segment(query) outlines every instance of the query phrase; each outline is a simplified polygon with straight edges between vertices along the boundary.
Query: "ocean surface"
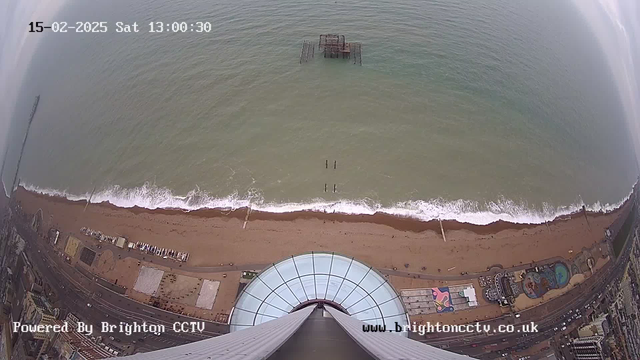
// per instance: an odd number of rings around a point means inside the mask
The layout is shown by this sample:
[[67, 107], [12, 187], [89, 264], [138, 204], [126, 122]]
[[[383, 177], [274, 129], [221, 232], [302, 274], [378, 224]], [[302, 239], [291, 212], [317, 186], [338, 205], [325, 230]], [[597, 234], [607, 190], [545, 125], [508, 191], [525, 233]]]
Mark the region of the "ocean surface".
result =
[[[275, 212], [309, 209], [350, 213], [385, 212], [424, 219], [441, 218], [483, 224], [500, 219], [516, 222], [542, 222], [586, 205], [591, 210], [611, 210], [627, 197], [639, 173], [621, 101], [605, 57], [586, 21], [570, 0], [468, 2], [463, 0], [337, 1], [121, 1], [93, 1], [69, 0], [54, 18], [57, 22], [108, 21], [108, 33], [45, 33], [28, 68], [13, 119], [4, 182], [11, 185], [33, 98], [42, 95], [20, 167], [19, 181], [29, 189], [83, 200], [94, 191], [92, 202], [109, 201], [120, 206], [199, 208], [245, 206]], [[362, 67], [341, 59], [325, 59], [317, 52], [313, 62], [298, 64], [303, 40], [316, 41], [322, 33], [338, 33], [363, 44]], [[149, 33], [149, 22], [210, 22], [211, 32]], [[138, 23], [140, 33], [115, 33], [116, 22]]]

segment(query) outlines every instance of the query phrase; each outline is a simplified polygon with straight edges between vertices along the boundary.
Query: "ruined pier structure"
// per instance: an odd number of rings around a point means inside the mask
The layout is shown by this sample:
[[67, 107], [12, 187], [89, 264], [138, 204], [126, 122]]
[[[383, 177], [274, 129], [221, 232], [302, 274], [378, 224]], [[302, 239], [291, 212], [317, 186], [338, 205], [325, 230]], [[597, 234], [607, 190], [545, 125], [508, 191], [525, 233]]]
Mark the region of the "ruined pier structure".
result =
[[[356, 42], [347, 43], [344, 35], [330, 34], [323, 34], [319, 36], [318, 51], [323, 53], [324, 58], [349, 58], [353, 60], [353, 64], [357, 64], [362, 65], [361, 53], [363, 44]], [[314, 57], [314, 53], [315, 45], [309, 41], [304, 41], [303, 44], [300, 57], [300, 63], [307, 62]]]

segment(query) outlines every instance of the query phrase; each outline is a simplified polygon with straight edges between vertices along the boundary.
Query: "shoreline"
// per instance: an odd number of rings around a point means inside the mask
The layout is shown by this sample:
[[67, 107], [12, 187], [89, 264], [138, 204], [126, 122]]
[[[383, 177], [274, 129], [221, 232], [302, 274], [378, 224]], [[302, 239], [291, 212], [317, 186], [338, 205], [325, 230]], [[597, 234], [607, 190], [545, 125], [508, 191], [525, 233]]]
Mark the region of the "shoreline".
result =
[[[317, 220], [348, 223], [367, 223], [385, 225], [397, 230], [417, 233], [427, 231], [441, 232], [439, 220], [434, 219], [425, 221], [414, 217], [378, 212], [371, 214], [350, 214], [338, 212], [325, 212], [314, 210], [303, 210], [287, 212], [271, 212], [241, 207], [236, 209], [212, 208], [204, 208], [193, 210], [188, 210], [180, 208], [161, 208], [151, 209], [138, 206], [128, 207], [120, 207], [104, 200], [103, 202], [89, 203], [89, 206], [98, 206], [108, 209], [119, 209], [128, 211], [135, 215], [146, 214], [184, 215], [202, 218], [214, 218], [219, 217], [243, 221], [247, 220], [252, 221], [258, 220], [269, 221], [288, 221], [318, 219]], [[552, 220], [541, 223], [518, 223], [501, 220], [497, 220], [487, 224], [477, 224], [455, 220], [440, 220], [445, 231], [466, 230], [479, 235], [494, 234], [504, 230], [521, 230], [534, 228], [541, 225], [549, 226], [561, 221], [566, 221], [583, 216], [596, 217], [610, 215], [618, 212], [628, 206], [634, 190], [623, 201], [621, 205], [607, 212], [584, 211], [578, 210], [568, 214], [557, 216]], [[62, 196], [46, 194], [27, 189], [21, 185], [16, 190], [17, 197], [24, 192], [40, 198], [59, 203], [74, 203], [86, 205], [88, 200], [72, 200]], [[246, 216], [249, 209], [250, 213]]]
[[[572, 262], [593, 255], [597, 269], [611, 260], [610, 245], [605, 239], [605, 229], [619, 227], [634, 203], [631, 199], [612, 213], [576, 213], [571, 216], [563, 216], [543, 225], [499, 222], [488, 225], [476, 225], [445, 221], [446, 241], [442, 236], [439, 222], [394, 217], [386, 214], [366, 215], [352, 215], [309, 212], [283, 213], [251, 212], [247, 222], [247, 208], [226, 212], [219, 209], [208, 209], [188, 212], [174, 209], [121, 208], [109, 203], [95, 203], [87, 205], [87, 201], [77, 201], [35, 193], [19, 187], [14, 196], [27, 223], [37, 211], [42, 210], [41, 236], [46, 238], [49, 228], [60, 230], [59, 251], [75, 248], [72, 262], [81, 263], [78, 241], [85, 247], [99, 253], [90, 270], [106, 280], [134, 290], [141, 263], [148, 267], [163, 268], [168, 266], [172, 273], [186, 272], [192, 278], [218, 279], [221, 283], [213, 313], [228, 312], [233, 305], [241, 271], [258, 270], [292, 256], [313, 252], [329, 252], [351, 257], [380, 271], [397, 290], [472, 283], [480, 291], [476, 276], [499, 269], [525, 268], [556, 261]], [[100, 252], [96, 240], [83, 234], [80, 227], [88, 227], [112, 236], [123, 236], [133, 243], [138, 241], [191, 254], [187, 263], [170, 263], [148, 254], [104, 247]], [[499, 316], [497, 307], [483, 307], [477, 313], [492, 317]], [[466, 312], [447, 316], [448, 321], [465, 321]], [[148, 298], [134, 292], [143, 302]]]
[[635, 182], [628, 193], [616, 202], [603, 204], [598, 201], [589, 205], [580, 201], [567, 205], [550, 206], [544, 202], [541, 206], [545, 209], [531, 208], [522, 203], [516, 203], [506, 200], [499, 200], [482, 203], [476, 200], [446, 200], [437, 198], [426, 200], [408, 200], [389, 205], [367, 202], [363, 199], [339, 199], [331, 201], [318, 198], [308, 202], [297, 202], [266, 203], [260, 198], [239, 198], [235, 195], [217, 198], [199, 190], [192, 190], [186, 196], [175, 195], [171, 189], [158, 187], [146, 183], [139, 187], [125, 188], [114, 186], [89, 193], [78, 194], [27, 184], [19, 186], [30, 192], [53, 197], [59, 197], [72, 201], [80, 201], [86, 203], [88, 199], [94, 204], [107, 203], [120, 208], [159, 211], [197, 212], [217, 210], [226, 213], [233, 211], [245, 211], [249, 207], [253, 213], [282, 214], [320, 214], [335, 214], [352, 216], [406, 218], [423, 222], [443, 220], [459, 223], [482, 226], [500, 223], [535, 225], [548, 223], [556, 219], [581, 213], [584, 207], [591, 214], [610, 213], [621, 207], [630, 197], [638, 182]]
[[79, 230], [82, 226], [98, 230], [106, 234], [123, 236], [134, 242], [140, 241], [153, 245], [191, 253], [186, 267], [210, 267], [225, 264], [247, 265], [252, 264], [270, 264], [291, 256], [311, 252], [333, 252], [354, 258], [378, 269], [399, 269], [403, 272], [440, 275], [482, 272], [493, 266], [508, 268], [560, 256], [569, 260], [581, 254], [583, 249], [598, 246], [604, 248], [605, 230], [617, 223], [630, 207], [631, 201], [612, 213], [580, 214], [560, 217], [546, 224], [518, 224], [499, 222], [488, 225], [475, 225], [443, 220], [446, 239], [443, 239], [439, 222], [396, 217], [386, 214], [360, 215], [331, 214], [314, 212], [282, 213], [251, 212], [247, 222], [247, 208], [228, 211], [209, 209], [188, 212], [172, 209], [121, 208], [107, 203], [95, 203], [87, 205], [87, 201], [76, 201], [35, 193], [19, 188], [15, 196], [25, 215], [29, 217], [41, 209], [43, 213], [42, 235], [50, 228], [60, 229], [63, 240], [70, 236], [83, 237]]

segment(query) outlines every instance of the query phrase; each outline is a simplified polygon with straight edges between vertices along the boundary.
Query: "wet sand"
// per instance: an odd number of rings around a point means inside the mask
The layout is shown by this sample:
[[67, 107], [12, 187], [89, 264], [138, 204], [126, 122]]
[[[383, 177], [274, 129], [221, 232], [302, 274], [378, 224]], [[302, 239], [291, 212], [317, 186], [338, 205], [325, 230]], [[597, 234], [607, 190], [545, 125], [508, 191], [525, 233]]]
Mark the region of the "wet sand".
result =
[[246, 223], [247, 208], [228, 212], [212, 209], [185, 212], [181, 210], [151, 210], [140, 208], [119, 208], [106, 203], [86, 205], [85, 201], [74, 202], [61, 198], [33, 193], [20, 188], [16, 196], [25, 213], [32, 214], [42, 208], [45, 227], [57, 227], [65, 237], [70, 234], [80, 234], [80, 227], [89, 227], [110, 235], [122, 235], [134, 242], [139, 241], [190, 253], [189, 266], [213, 266], [232, 263], [236, 265], [273, 263], [289, 256], [312, 251], [334, 252], [354, 257], [377, 268], [397, 269], [426, 274], [456, 275], [463, 271], [472, 272], [486, 271], [489, 266], [501, 264], [504, 268], [558, 256], [570, 259], [584, 247], [588, 248], [603, 240], [605, 230], [630, 203], [609, 214], [587, 214], [588, 224], [583, 213], [559, 218], [548, 224], [533, 225], [498, 222], [482, 226], [443, 220], [446, 237], [444, 242], [437, 221], [426, 222], [383, 214], [367, 215], [351, 215], [304, 212], [282, 214], [251, 212]]

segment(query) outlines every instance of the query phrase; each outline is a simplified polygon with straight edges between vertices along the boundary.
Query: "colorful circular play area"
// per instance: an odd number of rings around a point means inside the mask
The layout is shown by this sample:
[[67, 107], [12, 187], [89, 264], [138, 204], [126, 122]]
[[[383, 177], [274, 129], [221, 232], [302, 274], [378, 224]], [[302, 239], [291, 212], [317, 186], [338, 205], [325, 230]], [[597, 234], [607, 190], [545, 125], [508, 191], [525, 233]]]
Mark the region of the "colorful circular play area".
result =
[[550, 290], [562, 288], [567, 285], [571, 276], [569, 269], [565, 264], [560, 262], [539, 267], [537, 271], [531, 271], [526, 274], [522, 283], [524, 293], [530, 298], [534, 299], [541, 297]]

